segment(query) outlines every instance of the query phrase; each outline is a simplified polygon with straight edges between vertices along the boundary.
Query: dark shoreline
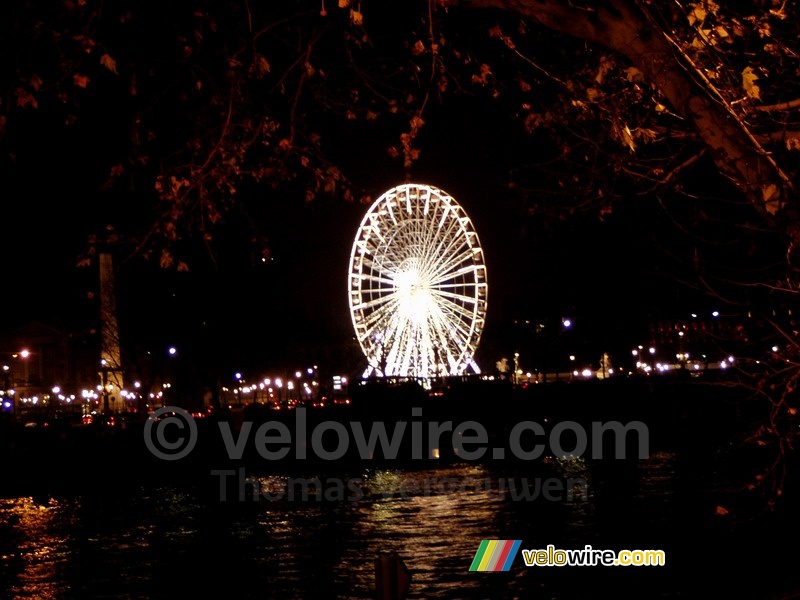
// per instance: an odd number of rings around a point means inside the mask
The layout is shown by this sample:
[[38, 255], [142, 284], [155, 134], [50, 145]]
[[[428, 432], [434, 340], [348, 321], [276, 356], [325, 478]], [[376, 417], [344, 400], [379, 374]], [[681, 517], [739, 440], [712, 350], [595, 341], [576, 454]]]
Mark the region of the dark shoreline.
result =
[[[694, 381], [617, 380], [539, 385], [523, 389], [497, 382], [454, 385], [441, 396], [432, 396], [415, 386], [395, 387], [372, 384], [354, 390], [351, 404], [306, 409], [306, 447], [312, 430], [325, 420], [345, 424], [356, 420], [368, 433], [375, 423], [384, 422], [390, 435], [397, 421], [430, 423], [477, 421], [488, 431], [487, 449], [506, 447], [502, 462], [530, 467], [531, 461], [517, 459], [508, 449], [509, 435], [516, 423], [533, 420], [547, 430], [557, 423], [573, 421], [591, 436], [593, 423], [643, 423], [649, 432], [649, 454], [664, 450], [676, 452], [699, 480], [705, 472], [729, 470], [733, 479], [739, 470], [744, 481], [750, 466], [772, 451], [771, 447], [753, 448], [740, 444], [767, 415], [767, 402], [752, 400], [747, 390]], [[347, 454], [338, 460], [323, 460], [310, 451], [300, 460], [295, 445], [282, 460], [266, 460], [258, 454], [254, 438], [259, 424], [278, 420], [294, 434], [296, 410], [270, 410], [261, 405], [251, 406], [197, 420], [198, 444], [188, 457], [175, 461], [160, 460], [150, 453], [144, 441], [144, 423], [126, 422], [124, 427], [91, 426], [26, 428], [5, 426], [0, 437], [2, 491], [25, 484], [44, 474], [53, 481], [77, 481], [86, 486], [118, 477], [179, 479], [215, 469], [236, 468], [241, 464], [259, 472], [288, 473], [306, 469], [425, 468], [460, 460], [446, 444], [436, 459], [413, 460], [408, 441], [410, 426], [406, 431], [397, 459], [363, 458], [353, 442]], [[243, 457], [232, 460], [219, 432], [221, 420], [238, 441], [242, 421], [253, 421]], [[596, 462], [603, 469], [625, 469], [625, 463], [636, 464], [640, 447], [634, 434], [626, 435], [625, 460], [605, 458]], [[475, 462], [484, 464], [498, 463], [489, 451]], [[327, 449], [336, 446], [335, 435], [324, 438]], [[604, 443], [605, 456], [612, 456], [617, 448]], [[523, 438], [528, 446], [533, 438]]]

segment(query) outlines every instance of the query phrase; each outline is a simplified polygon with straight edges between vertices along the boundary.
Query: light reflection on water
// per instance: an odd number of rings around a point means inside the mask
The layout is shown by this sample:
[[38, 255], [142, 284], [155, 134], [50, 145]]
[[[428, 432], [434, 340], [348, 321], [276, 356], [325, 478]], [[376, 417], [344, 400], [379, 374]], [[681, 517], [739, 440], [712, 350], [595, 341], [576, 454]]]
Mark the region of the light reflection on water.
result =
[[[222, 504], [209, 496], [207, 482], [150, 487], [136, 483], [116, 489], [50, 497], [0, 499], [0, 598], [180, 598], [206, 595], [210, 586], [225, 586], [227, 597], [262, 598], [374, 598], [374, 559], [382, 552], [397, 551], [412, 572], [411, 598], [582, 598], [591, 596], [599, 582], [626, 582], [632, 597], [670, 597], [669, 570], [631, 573], [584, 571], [525, 569], [519, 556], [509, 573], [468, 573], [469, 566], [481, 539], [523, 539], [523, 547], [558, 547], [657, 548], [674, 549], [674, 535], [669, 533], [680, 519], [673, 453], [661, 452], [637, 464], [598, 471], [582, 459], [551, 461], [536, 472], [466, 464], [417, 471], [377, 470], [326, 475], [357, 479], [364, 496], [357, 501], [289, 500], [239, 502], [235, 497]], [[514, 501], [496, 485], [499, 477], [532, 477], [585, 478], [589, 483], [588, 500], [577, 499], [570, 502]], [[287, 477], [258, 476], [261, 490], [281, 496]], [[444, 478], [461, 484], [437, 485]], [[309, 472], [304, 477], [326, 476]]]
[[4, 575], [7, 569], [18, 572], [16, 583], [9, 588], [9, 597], [59, 598], [59, 574], [65, 567], [69, 559], [71, 506], [69, 502], [52, 499], [36, 500], [32, 498], [0, 499], [0, 512], [2, 519], [0, 526], [0, 555]]

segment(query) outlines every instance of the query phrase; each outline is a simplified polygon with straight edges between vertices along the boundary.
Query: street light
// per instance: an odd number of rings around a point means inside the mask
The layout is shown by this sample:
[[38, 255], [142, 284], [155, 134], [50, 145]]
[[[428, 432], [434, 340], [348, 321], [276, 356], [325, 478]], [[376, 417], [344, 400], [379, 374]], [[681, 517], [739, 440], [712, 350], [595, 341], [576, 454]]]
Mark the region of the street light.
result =
[[241, 385], [244, 381], [240, 372], [235, 372], [234, 376], [236, 380], [236, 387], [235, 391], [237, 396], [237, 406], [241, 406], [242, 402], [241, 399], [242, 394], [242, 390]]
[[2, 368], [3, 376], [3, 388], [2, 392], [3, 402], [3, 409], [6, 410], [13, 409], [14, 416], [17, 413], [16, 408], [17, 404], [11, 384], [11, 378], [10, 365], [4, 364]]
[[[22, 359], [23, 365], [23, 375], [21, 385], [23, 388], [27, 388], [30, 383], [30, 364], [29, 359], [32, 353], [26, 348], [19, 352], [12, 355], [12, 359]], [[13, 378], [13, 372], [12, 375]]]

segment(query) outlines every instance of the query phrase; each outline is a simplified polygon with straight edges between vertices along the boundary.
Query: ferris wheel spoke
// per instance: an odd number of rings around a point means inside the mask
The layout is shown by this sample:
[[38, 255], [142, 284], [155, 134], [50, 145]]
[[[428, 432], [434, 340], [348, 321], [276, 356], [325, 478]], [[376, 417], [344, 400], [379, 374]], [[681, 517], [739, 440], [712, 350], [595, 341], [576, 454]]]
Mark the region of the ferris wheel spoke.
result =
[[397, 301], [396, 295], [391, 290], [387, 290], [387, 293], [381, 297], [366, 301], [363, 301], [353, 306], [353, 310], [364, 312], [363, 311], [394, 301]]
[[387, 242], [376, 248], [376, 255], [390, 260], [396, 268], [400, 263], [404, 259], [406, 250], [402, 238], [401, 225], [397, 225], [386, 223], [387, 227], [393, 228], [389, 232]]
[[383, 334], [380, 330], [381, 323], [388, 322], [392, 315], [396, 314], [397, 308], [396, 304], [392, 303], [387, 303], [370, 313], [364, 317], [364, 324], [371, 335], [378, 334], [378, 333]]
[[[437, 234], [438, 240], [435, 245], [431, 245], [424, 259], [424, 267], [427, 272], [435, 270], [435, 266], [440, 261], [443, 256], [446, 256], [447, 250], [453, 243], [458, 243], [458, 238], [455, 234], [457, 230], [461, 225], [456, 218], [453, 218], [447, 226], [447, 228], [444, 232], [440, 231]], [[438, 226], [440, 230], [442, 225]]]
[[440, 203], [438, 202], [433, 203], [433, 208], [429, 211], [429, 215], [426, 220], [425, 227], [426, 233], [426, 248], [432, 248], [439, 235], [439, 220], [444, 212], [444, 207], [450, 203], [444, 201]]
[[458, 374], [459, 369], [458, 366], [462, 361], [463, 352], [457, 349], [458, 347], [451, 345], [446, 346], [443, 358], [442, 359], [449, 373], [454, 375]]
[[[398, 329], [399, 313], [395, 312], [389, 317], [388, 322], [385, 327], [381, 327], [381, 340], [373, 344], [372, 349], [373, 359], [379, 367], [379, 369], [385, 375], [392, 375], [397, 373], [392, 372], [391, 367], [397, 363], [398, 344], [400, 337], [397, 333]], [[374, 339], [375, 333], [370, 338]]]
[[437, 361], [437, 371], [440, 364], [444, 365], [448, 372], [452, 371], [452, 365], [450, 359], [453, 354], [453, 342], [447, 332], [447, 324], [442, 319], [432, 315], [431, 321], [433, 330], [436, 335], [438, 354]]
[[466, 309], [465, 303], [476, 305], [480, 300], [474, 295], [468, 295], [464, 293], [455, 293], [442, 290], [432, 290], [432, 294], [436, 299], [440, 298], [451, 301], [455, 304], [461, 306]]
[[389, 292], [393, 291], [394, 285], [394, 280], [390, 278], [382, 276], [379, 274], [369, 274], [367, 275], [361, 275], [357, 277], [362, 281], [362, 287], [365, 282], [383, 284], [382, 286], [376, 287], [369, 287], [368, 289], [373, 291], [376, 290], [384, 290]]
[[387, 256], [382, 256], [379, 262], [365, 254], [362, 259], [362, 267], [367, 267], [370, 272], [375, 272], [379, 273], [392, 272], [397, 270], [397, 265]]
[[[357, 338], [362, 347], [368, 347], [373, 348], [379, 345], [386, 345], [382, 340], [390, 337], [386, 323], [386, 315], [383, 319], [372, 319], [364, 323], [364, 329]], [[390, 318], [392, 313], [389, 314]]]
[[443, 346], [450, 357], [455, 354], [454, 349], [459, 349], [459, 355], [466, 344], [469, 338], [468, 334], [453, 316], [445, 316], [444, 311], [438, 310], [438, 314], [435, 315], [433, 320], [437, 324], [437, 328], [440, 332], [440, 335], [443, 339]]
[[428, 216], [419, 221], [418, 232], [423, 248], [434, 249], [441, 237], [441, 232], [439, 228], [439, 219], [446, 214], [442, 211], [441, 216], [438, 208], [444, 204], [436, 203], [432, 211], [429, 210]]
[[398, 335], [401, 330], [403, 320], [399, 312], [395, 311], [387, 320], [385, 331], [383, 335], [384, 339], [392, 340]]
[[445, 257], [450, 260], [463, 249], [464, 246], [469, 246], [468, 241], [461, 234], [464, 233], [457, 230], [463, 227], [459, 222], [454, 222], [452, 227], [457, 231], [454, 234], [447, 236], [437, 248], [436, 254], [431, 257], [435, 260], [432, 263], [436, 272], [441, 264], [441, 259]]
[[455, 279], [463, 276], [465, 281], [479, 282], [483, 274], [483, 265], [478, 263], [475, 259], [474, 253], [470, 252], [463, 252], [459, 255], [448, 260], [447, 263], [441, 263], [430, 276], [431, 285], [435, 286], [442, 283], [453, 282]]
[[458, 282], [454, 283], [439, 283], [430, 287], [432, 293], [448, 291], [459, 296], [470, 297], [468, 298], [478, 297], [482, 287], [482, 283], [468, 282], [461, 283]]
[[408, 366], [410, 362], [410, 357], [407, 351], [408, 348], [407, 339], [409, 332], [409, 328], [405, 326], [405, 319], [401, 319], [400, 326], [398, 330], [398, 334], [394, 336], [388, 356], [388, 364], [392, 365], [391, 370], [392, 374], [397, 375], [407, 372]]
[[[469, 330], [464, 325], [460, 317], [447, 306], [437, 305], [436, 310], [439, 313], [436, 318], [440, 319], [447, 336], [457, 343], [464, 342], [469, 339]], [[463, 336], [464, 339], [456, 337], [459, 335]]]
[[438, 341], [442, 349], [448, 348], [453, 344], [448, 333], [448, 328], [449, 324], [440, 311], [432, 311], [431, 322]]
[[407, 253], [407, 258], [419, 258], [419, 251], [425, 247], [424, 233], [420, 224], [416, 222], [410, 222], [402, 230], [398, 232], [398, 238], [402, 239], [403, 244], [403, 248]]
[[429, 211], [429, 215], [426, 221], [423, 225], [424, 240], [423, 245], [424, 248], [434, 248], [438, 237], [437, 217], [439, 216], [439, 204], [435, 203], [432, 211]]
[[446, 260], [435, 266], [434, 272], [431, 275], [432, 284], [443, 282], [458, 276], [473, 272], [482, 267], [475, 262], [475, 253], [472, 248], [466, 247], [461, 249]]
[[[460, 225], [451, 207], [444, 206], [440, 217], [435, 221], [430, 221], [429, 226], [434, 237], [431, 244], [427, 245], [428, 252], [425, 258], [426, 262], [426, 267], [430, 267], [437, 260], [441, 257], [443, 249], [451, 242], [457, 229]], [[448, 223], [448, 216], [450, 219]]]
[[372, 351], [380, 353], [388, 352], [387, 347], [390, 349], [396, 325], [397, 312], [388, 314], [384, 319], [374, 322], [367, 332], [364, 342], [368, 344]]
[[454, 298], [447, 298], [439, 294], [438, 296], [436, 304], [441, 308], [448, 310], [453, 314], [465, 319], [471, 320], [475, 319], [475, 309], [470, 310], [465, 306], [454, 300], [462, 300], [458, 297]]
[[366, 257], [363, 259], [362, 268], [366, 268], [370, 273], [384, 273], [391, 272], [397, 268], [395, 263], [387, 256], [383, 256], [379, 261], [372, 258]]
[[364, 255], [364, 264], [372, 270], [381, 273], [390, 273], [398, 269], [402, 259], [395, 256], [394, 252], [388, 249], [376, 248], [371, 254], [373, 255]]

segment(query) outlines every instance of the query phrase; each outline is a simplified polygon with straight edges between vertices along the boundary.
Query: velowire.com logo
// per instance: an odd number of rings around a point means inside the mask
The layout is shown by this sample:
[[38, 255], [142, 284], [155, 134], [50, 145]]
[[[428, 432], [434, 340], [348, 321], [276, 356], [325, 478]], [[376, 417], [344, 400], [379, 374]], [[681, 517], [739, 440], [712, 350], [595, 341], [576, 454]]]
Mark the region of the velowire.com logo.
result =
[[482, 540], [470, 567], [469, 571], [498, 572], [509, 571], [515, 557], [521, 544], [521, 540]]

